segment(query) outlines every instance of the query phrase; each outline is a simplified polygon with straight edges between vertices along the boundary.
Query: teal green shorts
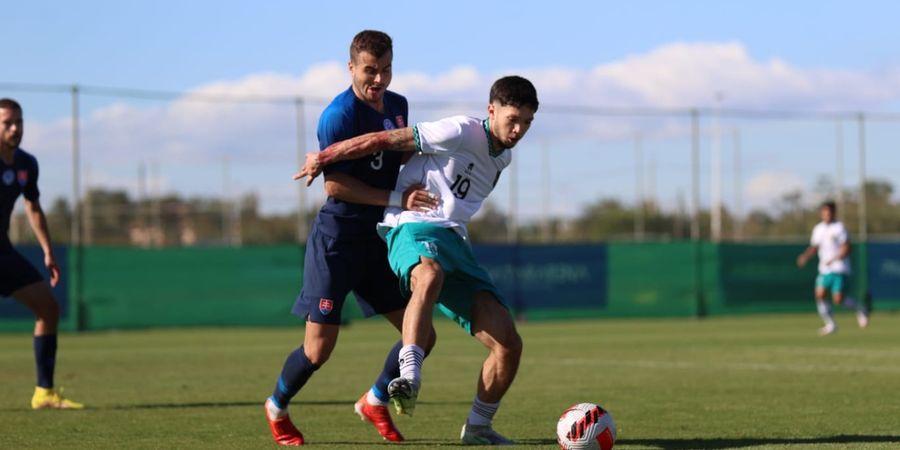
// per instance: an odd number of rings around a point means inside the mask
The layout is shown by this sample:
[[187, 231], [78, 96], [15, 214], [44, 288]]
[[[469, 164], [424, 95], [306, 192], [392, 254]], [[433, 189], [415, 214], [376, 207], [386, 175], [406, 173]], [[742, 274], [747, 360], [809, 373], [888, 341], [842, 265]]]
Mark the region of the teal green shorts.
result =
[[438, 307], [441, 312], [456, 322], [472, 335], [472, 312], [476, 292], [486, 291], [492, 294], [503, 306], [508, 308], [487, 271], [478, 264], [469, 245], [452, 229], [425, 223], [406, 223], [392, 229], [386, 235], [389, 264], [400, 280], [401, 293], [408, 298], [411, 294], [410, 283], [411, 272], [423, 256], [434, 260], [440, 264], [444, 272], [444, 284], [438, 299]]
[[816, 279], [816, 288], [820, 288], [825, 290], [833, 295], [840, 293], [842, 294], [846, 292], [848, 285], [848, 277], [846, 274], [834, 273], [830, 273], [826, 274], [819, 274]]

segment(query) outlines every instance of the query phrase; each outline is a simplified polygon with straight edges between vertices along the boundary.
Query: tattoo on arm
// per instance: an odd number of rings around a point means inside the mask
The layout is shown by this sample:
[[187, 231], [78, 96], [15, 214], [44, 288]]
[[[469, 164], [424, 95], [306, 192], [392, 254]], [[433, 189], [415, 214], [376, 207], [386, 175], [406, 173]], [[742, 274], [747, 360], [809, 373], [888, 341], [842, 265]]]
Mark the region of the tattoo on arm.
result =
[[325, 165], [344, 160], [355, 159], [384, 150], [407, 151], [415, 151], [415, 145], [411, 129], [406, 128], [369, 133], [336, 143], [319, 153], [319, 163]]

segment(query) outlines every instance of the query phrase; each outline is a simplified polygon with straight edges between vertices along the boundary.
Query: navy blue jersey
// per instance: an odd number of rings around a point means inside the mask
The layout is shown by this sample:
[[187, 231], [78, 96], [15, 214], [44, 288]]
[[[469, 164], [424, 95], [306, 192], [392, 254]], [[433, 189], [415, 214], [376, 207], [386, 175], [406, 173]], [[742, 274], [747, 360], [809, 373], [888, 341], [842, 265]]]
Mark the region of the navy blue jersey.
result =
[[17, 149], [13, 155], [13, 161], [10, 166], [0, 159], [0, 227], [2, 227], [2, 235], [0, 235], [0, 248], [11, 247], [8, 234], [10, 226], [11, 215], [16, 201], [20, 194], [30, 201], [36, 201], [39, 197], [39, 191], [37, 186], [38, 172], [38, 164], [35, 157], [21, 149]]
[[[387, 90], [384, 95], [384, 113], [378, 112], [356, 97], [351, 87], [336, 97], [323, 112], [319, 120], [317, 134], [320, 150], [334, 143], [367, 133], [405, 127], [408, 119], [408, 104], [405, 97]], [[316, 222], [319, 231], [334, 238], [377, 238], [376, 224], [383, 219], [384, 207], [351, 203], [329, 197], [317, 215]], [[360, 159], [339, 162], [325, 167], [324, 174], [345, 173], [375, 188], [394, 190], [401, 162], [402, 152], [384, 151]]]

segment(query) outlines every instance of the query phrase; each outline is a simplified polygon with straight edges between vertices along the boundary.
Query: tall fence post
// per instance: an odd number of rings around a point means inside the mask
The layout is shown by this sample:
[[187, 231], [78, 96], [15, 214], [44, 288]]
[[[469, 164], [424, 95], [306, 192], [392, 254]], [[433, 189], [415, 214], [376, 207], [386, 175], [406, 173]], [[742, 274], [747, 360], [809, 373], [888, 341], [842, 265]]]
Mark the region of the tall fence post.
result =
[[82, 227], [83, 215], [81, 201], [81, 166], [80, 143], [80, 118], [79, 89], [78, 85], [72, 85], [70, 90], [71, 98], [71, 125], [72, 129], [71, 139], [72, 161], [72, 217], [70, 227], [70, 245], [74, 252], [74, 269], [71, 273], [73, 284], [73, 307], [76, 317], [76, 331], [85, 331], [87, 324], [87, 312], [83, 297], [84, 287], [84, 252], [82, 238]]
[[699, 112], [696, 108], [691, 110], [692, 160], [692, 202], [693, 206], [691, 228], [693, 247], [695, 275], [694, 280], [694, 286], [696, 305], [696, 317], [702, 317], [706, 315], [706, 308], [703, 287], [703, 257], [702, 253], [703, 247], [700, 230], [700, 143]]
[[859, 238], [859, 265], [858, 270], [861, 275], [858, 279], [860, 280], [860, 285], [858, 289], [859, 300], [866, 303], [867, 307], [871, 308], [868, 287], [867, 249], [868, 241], [867, 201], [866, 184], [866, 143], [865, 114], [861, 112], [858, 116], [859, 176], [859, 189], [860, 191], [858, 204]]

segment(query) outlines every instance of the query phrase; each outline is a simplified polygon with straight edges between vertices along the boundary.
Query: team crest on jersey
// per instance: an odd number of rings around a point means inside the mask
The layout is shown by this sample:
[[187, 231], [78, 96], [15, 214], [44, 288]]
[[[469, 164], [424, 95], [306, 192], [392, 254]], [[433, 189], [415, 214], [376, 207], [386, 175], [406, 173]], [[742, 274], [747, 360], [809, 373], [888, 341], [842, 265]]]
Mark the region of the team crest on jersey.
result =
[[406, 127], [405, 122], [402, 115], [397, 115], [395, 118], [397, 124], [399, 128], [404, 128]]
[[471, 175], [472, 171], [473, 171], [475, 166], [474, 163], [469, 163], [465, 171], [466, 174]]
[[15, 174], [12, 169], [9, 169], [4, 172], [2, 176], [2, 180], [5, 185], [12, 185], [15, 179]]
[[384, 128], [386, 130], [391, 130], [395, 128], [393, 123], [387, 118], [385, 118], [383, 122]]
[[426, 251], [435, 256], [439, 255], [438, 254], [438, 249], [436, 245], [432, 242], [428, 241], [423, 241], [422, 244], [425, 247]]
[[20, 186], [24, 187], [27, 184], [28, 180], [28, 171], [26, 170], [18, 170], [17, 174], [17, 178], [20, 185]]
[[333, 309], [333, 301], [329, 299], [324, 298], [320, 298], [319, 305], [319, 309], [320, 313], [324, 315], [328, 315]]

